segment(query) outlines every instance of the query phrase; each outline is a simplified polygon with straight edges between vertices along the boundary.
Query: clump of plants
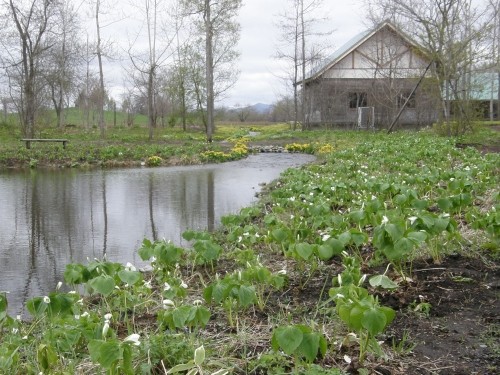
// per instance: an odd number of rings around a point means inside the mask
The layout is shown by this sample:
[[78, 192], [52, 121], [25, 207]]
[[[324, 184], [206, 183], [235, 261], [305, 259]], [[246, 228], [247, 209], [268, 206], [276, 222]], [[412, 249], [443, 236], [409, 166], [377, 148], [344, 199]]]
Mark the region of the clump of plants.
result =
[[308, 143], [303, 144], [297, 143], [293, 143], [291, 144], [287, 144], [286, 143], [285, 148], [288, 152], [297, 153], [302, 153], [313, 154], [314, 152], [314, 147], [312, 144]]
[[156, 167], [161, 165], [163, 161], [163, 160], [161, 157], [157, 156], [153, 155], [155, 156], [151, 156], [146, 159], [146, 165], [150, 167]]

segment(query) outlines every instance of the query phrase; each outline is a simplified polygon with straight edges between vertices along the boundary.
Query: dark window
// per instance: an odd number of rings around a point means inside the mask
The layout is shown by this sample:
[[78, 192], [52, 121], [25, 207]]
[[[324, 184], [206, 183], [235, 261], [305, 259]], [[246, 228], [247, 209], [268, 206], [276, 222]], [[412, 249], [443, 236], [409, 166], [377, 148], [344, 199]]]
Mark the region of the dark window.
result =
[[416, 108], [416, 104], [415, 93], [407, 92], [403, 92], [398, 95], [398, 108], [402, 108], [402, 107], [408, 99], [408, 102], [406, 106], [406, 108]]
[[367, 93], [363, 92], [356, 92], [352, 93], [349, 93], [349, 108], [367, 107]]

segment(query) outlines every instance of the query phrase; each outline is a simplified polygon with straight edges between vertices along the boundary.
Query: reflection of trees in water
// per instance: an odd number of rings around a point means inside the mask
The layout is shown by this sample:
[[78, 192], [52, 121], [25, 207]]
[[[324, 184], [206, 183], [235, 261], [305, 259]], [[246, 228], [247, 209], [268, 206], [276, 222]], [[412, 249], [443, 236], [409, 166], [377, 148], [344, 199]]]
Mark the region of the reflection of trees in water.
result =
[[214, 187], [214, 174], [212, 170], [210, 170], [207, 175], [207, 230], [211, 232], [215, 227], [215, 210]]
[[156, 226], [154, 222], [154, 218], [153, 207], [154, 197], [153, 197], [155, 189], [154, 188], [154, 174], [150, 172], [148, 180], [148, 186], [149, 190], [148, 191], [149, 213], [149, 217], [150, 221], [153, 240], [154, 241], [158, 240], [158, 235]]
[[103, 249], [102, 253], [103, 257], [106, 257], [107, 250], [108, 228], [108, 220], [107, 205], [106, 184], [106, 176], [103, 172], [102, 177], [102, 187], [103, 209], [104, 230], [103, 237]]

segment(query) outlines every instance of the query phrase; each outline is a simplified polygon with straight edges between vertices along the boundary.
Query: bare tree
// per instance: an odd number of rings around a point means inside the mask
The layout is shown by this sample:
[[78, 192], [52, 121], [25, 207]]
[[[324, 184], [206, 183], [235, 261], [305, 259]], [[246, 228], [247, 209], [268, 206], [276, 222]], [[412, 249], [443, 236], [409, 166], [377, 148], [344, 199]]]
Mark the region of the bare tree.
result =
[[184, 14], [193, 17], [193, 21], [199, 32], [203, 34], [205, 51], [204, 50], [205, 73], [206, 110], [206, 129], [207, 141], [211, 142], [215, 130], [214, 111], [216, 96], [222, 94], [234, 83], [233, 76], [234, 70], [224, 69], [227, 64], [233, 62], [239, 54], [234, 50], [239, 38], [239, 25], [236, 21], [236, 17], [242, 5], [242, 0], [180, 0]]
[[[52, 47], [48, 41], [53, 25], [52, 21], [55, 14], [56, 1], [52, 0], [10, 1], [4, 3], [4, 14], [8, 19], [6, 23], [7, 28], [2, 31], [1, 41], [4, 52], [2, 56], [2, 64], [6, 70], [11, 88], [19, 87], [18, 105], [22, 134], [30, 139], [34, 136], [36, 120], [37, 100], [37, 92], [41, 85], [41, 61], [44, 54]], [[8, 26], [14, 25], [14, 30]]]
[[158, 70], [165, 62], [169, 56], [168, 52], [173, 38], [167, 35], [159, 39], [159, 20], [165, 15], [166, 5], [164, 0], [142, 0], [142, 6], [137, 6], [138, 11], [143, 14], [143, 21], [144, 27], [140, 29], [147, 31], [147, 42], [146, 53], [141, 53], [133, 52], [131, 47], [128, 52], [128, 54], [135, 69], [139, 72], [141, 81], [143, 81], [146, 92], [148, 124], [149, 132], [149, 140], [153, 140], [154, 130], [156, 128], [157, 110], [157, 105], [156, 101], [157, 95], [157, 76]]
[[307, 99], [305, 90], [298, 91], [299, 84], [305, 80], [307, 71], [311, 69], [314, 63], [322, 58], [323, 50], [317, 40], [310, 43], [310, 39], [317, 39], [331, 34], [331, 31], [321, 31], [315, 27], [327, 18], [318, 16], [319, 10], [323, 4], [323, 0], [289, 0], [290, 4], [285, 12], [281, 15], [278, 23], [278, 27], [280, 31], [282, 45], [278, 47], [277, 58], [284, 60], [291, 64], [293, 73], [288, 73], [285, 82], [291, 78], [293, 87], [294, 113], [293, 128], [295, 131], [300, 120], [304, 128], [308, 128], [308, 123], [306, 113]]
[[77, 69], [82, 60], [80, 50], [81, 45], [78, 39], [79, 30], [80, 32], [78, 14], [71, 2], [68, 0], [64, 0], [59, 3], [56, 14], [57, 27], [55, 36], [52, 44], [53, 46], [44, 61], [46, 71], [45, 76], [46, 82], [49, 89], [49, 94], [55, 110], [57, 118], [57, 125], [61, 128], [64, 123], [64, 109], [69, 103], [71, 94], [77, 84]]

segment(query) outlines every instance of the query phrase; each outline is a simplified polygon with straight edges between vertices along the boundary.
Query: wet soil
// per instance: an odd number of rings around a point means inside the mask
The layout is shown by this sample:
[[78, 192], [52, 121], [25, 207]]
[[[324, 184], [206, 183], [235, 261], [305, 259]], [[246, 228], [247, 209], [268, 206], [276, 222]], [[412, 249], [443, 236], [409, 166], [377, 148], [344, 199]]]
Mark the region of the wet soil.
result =
[[496, 374], [500, 373], [500, 268], [497, 263], [478, 258], [470, 258], [457, 255], [448, 258], [438, 265], [423, 262], [414, 265], [413, 281], [396, 293], [383, 296], [382, 301], [391, 306], [399, 312], [389, 329], [385, 340], [387, 344], [398, 343], [406, 336], [406, 346], [415, 345], [407, 357], [401, 359], [399, 364], [393, 363], [387, 370], [386, 374], [438, 374], [447, 375]]

